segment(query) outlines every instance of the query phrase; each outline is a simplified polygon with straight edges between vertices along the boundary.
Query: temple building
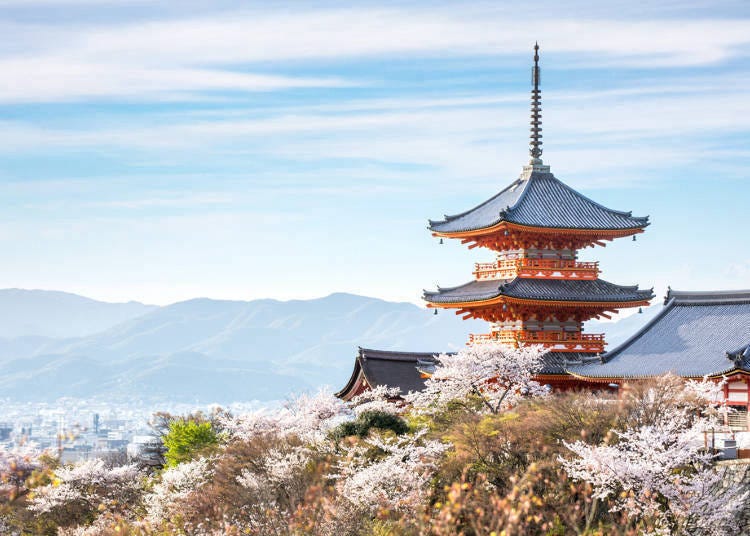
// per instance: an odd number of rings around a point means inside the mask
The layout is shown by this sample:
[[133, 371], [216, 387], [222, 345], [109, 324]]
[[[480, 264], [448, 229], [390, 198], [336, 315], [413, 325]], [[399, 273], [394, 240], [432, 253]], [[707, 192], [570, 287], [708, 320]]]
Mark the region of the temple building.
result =
[[655, 377], [670, 373], [686, 378], [699, 379], [706, 376], [726, 380], [724, 388], [727, 404], [736, 410], [728, 415], [732, 425], [738, 429], [750, 429], [748, 418], [748, 402], [750, 398], [750, 290], [739, 291], [683, 292], [670, 290], [666, 296], [664, 306], [657, 316], [616, 349], [603, 355], [601, 359], [569, 365], [564, 368], [565, 373], [589, 386], [607, 384], [622, 385], [628, 382]]
[[524, 168], [519, 178], [493, 197], [468, 211], [428, 223], [433, 235], [442, 239], [457, 239], [470, 248], [484, 247], [495, 252], [495, 262], [475, 264], [473, 281], [459, 286], [424, 292], [428, 307], [453, 309], [464, 318], [480, 318], [491, 323], [489, 333], [471, 336], [470, 343], [493, 341], [513, 346], [524, 344], [542, 345], [553, 353], [598, 354], [604, 351], [604, 335], [583, 333], [583, 321], [607, 316], [623, 308], [647, 306], [653, 295], [652, 290], [639, 290], [637, 286], [621, 286], [600, 279], [598, 262], [578, 262], [578, 251], [583, 248], [601, 245], [616, 238], [633, 236], [643, 232], [648, 223], [648, 218], [609, 209], [589, 199], [558, 180], [542, 162], [541, 96], [538, 45], [535, 45], [534, 65], [532, 69], [530, 161]]
[[[518, 179], [486, 201], [465, 212], [428, 223], [430, 232], [441, 241], [454, 238], [470, 248], [484, 247], [495, 253], [495, 261], [475, 264], [474, 279], [462, 285], [423, 292], [429, 308], [453, 310], [465, 319], [476, 318], [489, 322], [488, 333], [470, 335], [469, 345], [493, 341], [513, 347], [538, 344], [548, 350], [538, 380], [557, 388], [616, 386], [630, 379], [657, 376], [669, 371], [686, 377], [730, 374], [737, 375], [726, 392], [747, 409], [750, 361], [750, 292], [684, 293], [670, 291], [664, 310], [641, 331], [619, 348], [606, 353], [604, 334], [584, 333], [584, 321], [609, 317], [623, 309], [646, 307], [654, 296], [653, 291], [614, 284], [600, 278], [598, 262], [579, 262], [578, 253], [583, 248], [601, 246], [617, 238], [634, 237], [649, 225], [648, 218], [606, 208], [559, 181], [542, 161], [541, 95], [538, 44], [535, 48], [532, 72], [530, 158]], [[380, 385], [399, 386], [403, 392], [420, 389], [435, 353], [385, 352], [360, 348], [352, 378], [337, 395], [347, 400], [369, 387]]]

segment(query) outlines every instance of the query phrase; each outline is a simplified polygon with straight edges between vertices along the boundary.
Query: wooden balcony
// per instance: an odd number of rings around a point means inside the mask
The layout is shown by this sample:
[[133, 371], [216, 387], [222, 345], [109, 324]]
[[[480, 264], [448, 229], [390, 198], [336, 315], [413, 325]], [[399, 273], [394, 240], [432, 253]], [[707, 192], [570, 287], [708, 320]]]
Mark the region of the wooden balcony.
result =
[[501, 260], [491, 263], [476, 263], [474, 273], [477, 280], [492, 280], [511, 279], [516, 277], [538, 279], [596, 280], [599, 274], [598, 262], [581, 262], [570, 260], [521, 258], [523, 259]]
[[471, 334], [469, 338], [469, 344], [477, 344], [495, 342], [517, 347], [521, 344], [541, 344], [552, 352], [575, 352], [602, 353], [606, 344], [604, 334], [585, 334], [578, 332], [538, 331], [521, 331], [505, 330], [493, 332], [489, 334]]

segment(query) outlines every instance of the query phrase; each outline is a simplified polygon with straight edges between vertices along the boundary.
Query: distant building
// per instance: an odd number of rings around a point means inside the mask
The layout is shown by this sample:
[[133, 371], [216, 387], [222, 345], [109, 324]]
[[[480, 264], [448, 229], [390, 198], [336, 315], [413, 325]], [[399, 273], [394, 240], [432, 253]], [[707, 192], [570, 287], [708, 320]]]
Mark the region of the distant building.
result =
[[0, 441], [4, 441], [10, 439], [10, 437], [14, 427], [11, 423], [4, 422], [0, 422]]

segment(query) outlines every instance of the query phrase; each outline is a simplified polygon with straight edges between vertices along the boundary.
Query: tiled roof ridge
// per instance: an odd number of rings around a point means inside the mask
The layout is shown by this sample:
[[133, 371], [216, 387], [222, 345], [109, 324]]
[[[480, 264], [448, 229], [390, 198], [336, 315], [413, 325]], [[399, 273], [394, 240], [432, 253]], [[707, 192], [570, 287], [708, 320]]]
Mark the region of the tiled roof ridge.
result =
[[695, 291], [677, 291], [670, 288], [665, 298], [665, 306], [672, 302], [676, 305], [717, 305], [731, 303], [750, 303], [750, 289], [738, 290]]
[[[477, 282], [476, 278], [465, 283], [457, 285], [450, 287], [441, 287], [440, 285], [436, 285], [437, 290], [429, 290], [423, 289], [423, 295], [435, 295], [441, 293], [441, 291], [451, 291], [459, 289], [476, 283]], [[518, 279], [517, 277], [512, 279], [490, 280], [486, 280], [487, 283], [492, 282], [496, 283], [497, 289], [499, 291], [506, 287]]]
[[[524, 190], [518, 200], [513, 206], [517, 206], [523, 196], [528, 188], [529, 180], [523, 177], [519, 177], [506, 187], [496, 194], [488, 199], [465, 211], [454, 215], [444, 215], [444, 220], [428, 220], [430, 229], [435, 224], [446, 223], [468, 214], [480, 208], [481, 207], [490, 203], [498, 197], [502, 195], [515, 186], [520, 185], [525, 182]], [[498, 218], [498, 222], [502, 220], [502, 218]], [[513, 207], [509, 207], [511, 210]]]
[[603, 363], [606, 363], [623, 351], [646, 333], [665, 316], [667, 315], [674, 305], [673, 301], [666, 304], [665, 305], [662, 310], [636, 332], [617, 347], [610, 351], [606, 351], [601, 355]]
[[[640, 289], [639, 284], [631, 285], [621, 285], [605, 280], [601, 278], [597, 278], [594, 282], [600, 282], [619, 289], [638, 291], [644, 291], [648, 289]], [[500, 290], [512, 289], [512, 288], [530, 279], [527, 278], [517, 277], [510, 281], [499, 285]], [[562, 285], [563, 285], [572, 280], [566, 280], [557, 279], [553, 280], [543, 280], [546, 281], [553, 281]], [[536, 281], [538, 280], [531, 279], [531, 281]], [[653, 291], [653, 288], [649, 290]]]
[[746, 354], [750, 353], [750, 340], [749, 343], [743, 346], [736, 350], [728, 352], [729, 357], [730, 356], [738, 356], [741, 354]]
[[[641, 229], [650, 225], [649, 216], [637, 217], [632, 215], [632, 211], [622, 211], [609, 208], [583, 194], [559, 179], [551, 171], [534, 169], [530, 171], [524, 171], [520, 177], [492, 197], [468, 210], [454, 215], [445, 215], [443, 220], [428, 220], [428, 229], [438, 232], [453, 232], [486, 229], [504, 222], [521, 225], [550, 229], [578, 228], [594, 230], [616, 229], [627, 230]], [[551, 221], [529, 221], [529, 212], [537, 212], [534, 207], [539, 196], [549, 196], [551, 191], [568, 198], [574, 211], [577, 206], [590, 215], [582, 214], [577, 221], [567, 221], [556, 217]], [[592, 214], [598, 214], [599, 223], [589, 225], [584, 222]], [[466, 218], [473, 219], [477, 213], [479, 221], [461, 223]]]
[[[640, 289], [639, 285], [619, 285], [600, 278], [593, 281], [547, 280], [540, 280], [517, 277], [510, 280], [491, 280], [481, 281], [473, 280], [463, 284], [446, 288], [438, 286], [437, 290], [423, 290], [423, 300], [434, 301], [430, 298], [445, 296], [445, 294], [461, 290], [468, 287], [481, 287], [461, 297], [467, 299], [443, 299], [444, 303], [463, 301], [479, 301], [504, 296], [519, 298], [538, 299], [542, 300], [554, 298], [523, 296], [528, 289], [524, 290], [522, 286], [541, 285], [556, 287], [564, 290], [574, 291], [579, 285], [587, 287], [593, 283], [600, 288], [604, 287], [610, 292], [610, 296], [614, 296], [613, 292], [617, 293], [628, 292], [640, 299], [650, 299], [654, 298], [653, 289]], [[591, 289], [583, 288], [581, 298], [590, 295]], [[618, 301], [620, 296], [608, 298], [603, 301]], [[573, 298], [568, 297], [565, 301], [577, 301]], [[628, 301], [633, 301], [637, 299], [631, 297]]]
[[[555, 177], [553, 173], [538, 174], [546, 177], [538, 177], [539, 180], [548, 178], [551, 179], [570, 192], [575, 196], [577, 196], [594, 205], [603, 211], [634, 219], [635, 220], [642, 220], [644, 227], [651, 224], [648, 222], [649, 216], [637, 217], [632, 215], [632, 211], [621, 211], [607, 207], [585, 195], [570, 186], [563, 181]], [[520, 206], [524, 196], [523, 194], [513, 208]], [[536, 173], [532, 173], [533, 178]]]
[[604, 363], [608, 362], [633, 344], [657, 324], [676, 306], [689, 305], [702, 305], [706, 306], [715, 305], [750, 303], [750, 290], [698, 291], [677, 291], [670, 288], [666, 296], [663, 309], [630, 337], [613, 350], [603, 353], [602, 358]]
[[358, 356], [364, 360], [372, 359], [396, 361], [411, 361], [416, 362], [420, 359], [431, 358], [441, 354], [441, 352], [417, 352], [405, 351], [383, 350], [365, 348], [359, 347]]

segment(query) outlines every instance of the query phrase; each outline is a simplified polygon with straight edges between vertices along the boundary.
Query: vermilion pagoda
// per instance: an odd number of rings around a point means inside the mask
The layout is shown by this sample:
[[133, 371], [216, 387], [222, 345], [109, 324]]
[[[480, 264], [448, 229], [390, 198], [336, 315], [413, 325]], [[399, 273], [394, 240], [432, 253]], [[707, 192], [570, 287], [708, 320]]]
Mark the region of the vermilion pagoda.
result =
[[[531, 160], [517, 180], [489, 200], [464, 213], [429, 223], [435, 237], [459, 239], [471, 248], [481, 246], [496, 251], [496, 262], [476, 264], [473, 282], [424, 294], [430, 308], [454, 309], [466, 318], [480, 318], [492, 323], [489, 334], [471, 336], [471, 343], [494, 340], [513, 346], [524, 344], [542, 344], [547, 350], [537, 379], [558, 389], [583, 388], [598, 390], [671, 373], [686, 378], [726, 378], [725, 399], [734, 410], [727, 423], [734, 429], [745, 430], [750, 424], [747, 408], [750, 403], [750, 290], [686, 292], [669, 290], [662, 311], [621, 346], [606, 353], [603, 335], [583, 333], [583, 322], [624, 308], [645, 306], [653, 296], [652, 291], [613, 284], [599, 279], [599, 264], [579, 262], [576, 253], [581, 249], [643, 232], [649, 220], [605, 208], [573, 190], [555, 178], [541, 160], [541, 94], [539, 88], [538, 47], [535, 47], [532, 99]], [[350, 380], [337, 395], [347, 401], [364, 390], [383, 385], [399, 388], [402, 393], [422, 390], [426, 376], [434, 366], [436, 353], [394, 351], [360, 348]]]
[[600, 279], [598, 263], [578, 261], [578, 251], [589, 246], [604, 245], [606, 241], [643, 233], [649, 218], [609, 209], [585, 197], [558, 180], [542, 162], [541, 93], [538, 48], [536, 44], [532, 77], [530, 161], [518, 179], [493, 197], [468, 211], [428, 223], [433, 235], [442, 239], [457, 239], [470, 248], [485, 247], [497, 253], [495, 262], [475, 264], [474, 281], [455, 287], [424, 292], [428, 307], [456, 310], [464, 318], [480, 318], [491, 323], [490, 333], [471, 336], [469, 343], [495, 341], [514, 346], [522, 344], [540, 344], [553, 353], [577, 354], [558, 358], [581, 359], [581, 355], [602, 353], [606, 344], [603, 335], [583, 333], [583, 322], [618, 312], [621, 308], [647, 306], [653, 295], [652, 290], [639, 290], [637, 286], [619, 286]]

